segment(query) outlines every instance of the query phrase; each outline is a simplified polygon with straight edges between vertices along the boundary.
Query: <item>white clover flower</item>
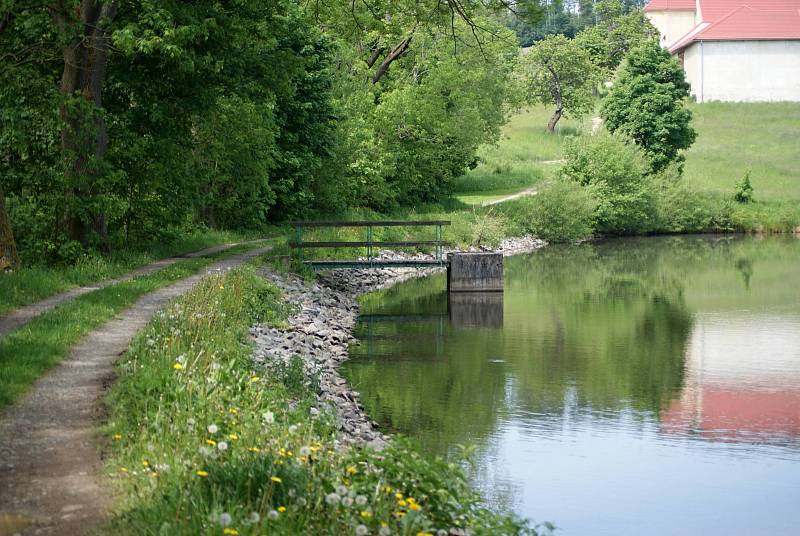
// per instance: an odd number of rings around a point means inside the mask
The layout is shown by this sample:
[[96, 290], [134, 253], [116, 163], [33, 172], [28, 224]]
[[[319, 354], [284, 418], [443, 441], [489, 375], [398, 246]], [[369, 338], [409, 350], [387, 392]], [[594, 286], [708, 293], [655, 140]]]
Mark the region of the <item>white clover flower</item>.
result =
[[391, 529], [388, 528], [390, 527], [381, 527], [378, 532], [379, 536], [390, 536], [391, 534]]
[[260, 522], [260, 516], [258, 512], [252, 511], [248, 519], [249, 522], [254, 524]]
[[336, 487], [336, 492], [340, 495], [347, 495], [348, 491], [347, 487], [341, 484]]
[[291, 425], [288, 430], [290, 434], [294, 434], [297, 430], [297, 425]]
[[228, 445], [225, 441], [221, 441], [217, 444], [217, 448], [221, 451], [224, 451], [228, 449]]
[[216, 425], [212, 423], [207, 428], [208, 432], [212, 434], [213, 434], [217, 433], [218, 429], [217, 425]]
[[356, 536], [366, 536], [369, 532], [366, 526], [362, 525], [358, 525], [355, 530], [355, 532]]
[[267, 424], [271, 424], [274, 423], [274, 416], [273, 412], [269, 411], [268, 411], [262, 414], [263, 421], [264, 420]]
[[338, 494], [334, 493], [329, 493], [325, 498], [326, 503], [330, 505], [334, 505], [338, 503], [340, 501], [340, 497]]
[[271, 520], [277, 520], [279, 516], [279, 513], [275, 510], [270, 510], [267, 515], [267, 517]]
[[311, 451], [310, 447], [306, 446], [301, 446], [298, 452], [300, 457], [306, 457], [310, 456], [311, 452]]
[[357, 505], [361, 506], [365, 505], [367, 501], [367, 497], [362, 495], [358, 495], [355, 500], [356, 504], [359, 504]]
[[229, 513], [225, 512], [223, 512], [218, 516], [217, 520], [220, 526], [225, 527], [227, 527], [231, 525], [232, 521], [232, 517]]

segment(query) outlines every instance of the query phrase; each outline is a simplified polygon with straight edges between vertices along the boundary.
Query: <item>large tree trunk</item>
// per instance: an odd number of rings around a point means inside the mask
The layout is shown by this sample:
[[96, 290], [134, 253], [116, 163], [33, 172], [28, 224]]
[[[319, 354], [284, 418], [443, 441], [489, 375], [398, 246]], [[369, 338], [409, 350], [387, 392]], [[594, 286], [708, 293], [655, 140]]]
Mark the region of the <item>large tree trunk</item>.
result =
[[556, 107], [555, 111], [548, 124], [548, 133], [554, 133], [556, 125], [563, 115], [564, 108], [562, 87], [557, 72], [548, 63], [546, 66], [551, 75], [553, 80], [553, 84], [551, 88], [551, 93], [555, 102]]
[[61, 141], [68, 187], [65, 193], [66, 206], [63, 221], [64, 229], [70, 239], [80, 241], [84, 246], [88, 245], [89, 232], [92, 226], [100, 238], [101, 249], [105, 252], [109, 250], [106, 219], [102, 209], [86, 210], [87, 201], [98, 194], [98, 182], [103, 172], [103, 163], [108, 147], [107, 127], [102, 112], [102, 90], [107, 64], [110, 39], [109, 27], [116, 13], [116, 2], [101, 3], [96, 0], [82, 0], [76, 14], [61, 0], [53, 8], [54, 17], [61, 33], [70, 38], [62, 50], [64, 63], [60, 89], [64, 100], [61, 106], [60, 113], [63, 123]]
[[563, 114], [563, 108], [559, 103], [556, 108], [548, 123], [547, 129], [549, 133], [554, 133], [556, 125], [562, 116]]
[[6, 270], [15, 269], [19, 266], [19, 259], [17, 253], [15, 241], [5, 206], [4, 192], [0, 183], [0, 273]]

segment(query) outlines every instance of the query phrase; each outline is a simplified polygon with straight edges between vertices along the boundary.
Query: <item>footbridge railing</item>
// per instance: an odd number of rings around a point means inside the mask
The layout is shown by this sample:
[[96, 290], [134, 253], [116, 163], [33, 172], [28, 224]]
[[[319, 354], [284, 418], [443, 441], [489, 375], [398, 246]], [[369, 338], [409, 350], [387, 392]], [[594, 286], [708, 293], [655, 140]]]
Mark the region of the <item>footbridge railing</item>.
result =
[[[447, 260], [444, 256], [444, 247], [450, 244], [443, 239], [443, 227], [450, 225], [450, 221], [442, 220], [420, 221], [405, 221], [384, 220], [380, 221], [297, 221], [292, 223], [294, 230], [294, 240], [289, 242], [289, 246], [296, 251], [300, 261], [316, 269], [407, 267], [427, 268], [447, 265]], [[435, 238], [427, 240], [391, 241], [375, 241], [374, 236], [374, 228], [396, 226], [415, 227], [420, 226], [435, 227]], [[313, 228], [362, 228], [366, 234], [365, 239], [358, 241], [304, 241], [303, 236], [305, 230]], [[342, 260], [303, 260], [303, 250], [316, 248], [366, 248], [366, 259]], [[381, 248], [406, 247], [418, 247], [426, 246], [435, 248], [435, 259], [421, 260], [410, 259], [398, 260], [383, 260], [376, 256]]]

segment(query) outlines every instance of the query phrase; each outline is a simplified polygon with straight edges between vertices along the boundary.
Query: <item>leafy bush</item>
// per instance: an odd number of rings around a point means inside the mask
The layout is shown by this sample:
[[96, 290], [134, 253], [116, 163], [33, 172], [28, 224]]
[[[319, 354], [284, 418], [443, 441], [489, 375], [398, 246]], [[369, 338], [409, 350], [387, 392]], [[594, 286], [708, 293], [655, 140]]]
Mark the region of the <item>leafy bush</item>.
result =
[[560, 172], [562, 178], [584, 186], [591, 186], [598, 200], [595, 215], [596, 230], [609, 234], [632, 234], [648, 232], [654, 228], [655, 210], [652, 190], [648, 184], [648, 165], [641, 151], [637, 147], [620, 136], [610, 135], [577, 138], [568, 143], [565, 149], [565, 163]]
[[593, 231], [594, 213], [598, 203], [590, 188], [585, 188], [573, 182], [558, 180], [536, 195], [520, 199], [514, 203], [513, 216], [525, 231], [550, 242], [571, 242], [589, 237]]
[[740, 203], [749, 203], [753, 201], [753, 194], [754, 190], [750, 181], [750, 171], [748, 170], [745, 175], [736, 185], [736, 191], [734, 197], [735, 200]]

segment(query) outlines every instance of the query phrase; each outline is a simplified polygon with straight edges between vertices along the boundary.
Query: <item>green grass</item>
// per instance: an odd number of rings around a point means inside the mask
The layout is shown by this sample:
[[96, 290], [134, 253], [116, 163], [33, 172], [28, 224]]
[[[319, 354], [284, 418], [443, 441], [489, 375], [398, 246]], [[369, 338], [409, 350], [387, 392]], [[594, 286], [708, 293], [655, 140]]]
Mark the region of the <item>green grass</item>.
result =
[[750, 170], [756, 200], [764, 202], [800, 202], [800, 103], [704, 103], [691, 105], [693, 116], [692, 125], [698, 133], [697, 140], [687, 152], [684, 173], [686, 180], [700, 190], [721, 196], [732, 197], [736, 183]]
[[118, 277], [131, 270], [159, 259], [195, 251], [219, 244], [244, 240], [248, 235], [223, 231], [204, 231], [186, 235], [174, 242], [166, 244], [153, 244], [145, 250], [123, 250], [116, 252], [109, 257], [87, 256], [70, 266], [29, 265], [11, 273], [0, 273], [0, 296], [4, 297], [0, 303], [0, 316], [18, 307], [32, 303], [75, 287], [89, 284], [106, 279]]
[[0, 338], [0, 408], [11, 403], [27, 391], [31, 384], [50, 368], [58, 364], [68, 353], [70, 349], [80, 338], [109, 320], [143, 295], [191, 275], [219, 258], [249, 249], [254, 246], [242, 245], [212, 256], [183, 260], [156, 272], [83, 295], [42, 314], [23, 326]]
[[318, 407], [315, 375], [306, 376], [296, 360], [285, 366], [257, 370], [252, 363], [249, 329], [254, 321], [279, 325], [288, 313], [276, 289], [247, 267], [207, 278], [150, 323], [136, 339], [118, 367], [119, 378], [107, 400], [111, 418], [105, 430], [111, 446], [106, 469], [116, 484], [120, 501], [110, 522], [99, 533], [121, 535], [201, 534], [218, 535], [358, 534], [366, 531], [375, 536], [384, 525], [390, 534], [409, 535], [458, 527], [471, 529], [477, 534], [514, 534], [531, 533], [515, 520], [482, 507], [457, 464], [425, 458], [403, 440], [378, 453], [361, 447], [343, 448], [335, 443], [335, 416], [326, 406]]
[[484, 146], [479, 149], [480, 162], [477, 167], [455, 181], [454, 190], [457, 199], [468, 205], [478, 204], [510, 195], [535, 185], [550, 177], [558, 168], [558, 163], [541, 163], [561, 159], [564, 141], [570, 136], [578, 135], [589, 130], [591, 118], [580, 120], [561, 119], [554, 134], [547, 133], [546, 126], [552, 111], [542, 106], [536, 106], [512, 117], [503, 130], [501, 138], [497, 144]]

